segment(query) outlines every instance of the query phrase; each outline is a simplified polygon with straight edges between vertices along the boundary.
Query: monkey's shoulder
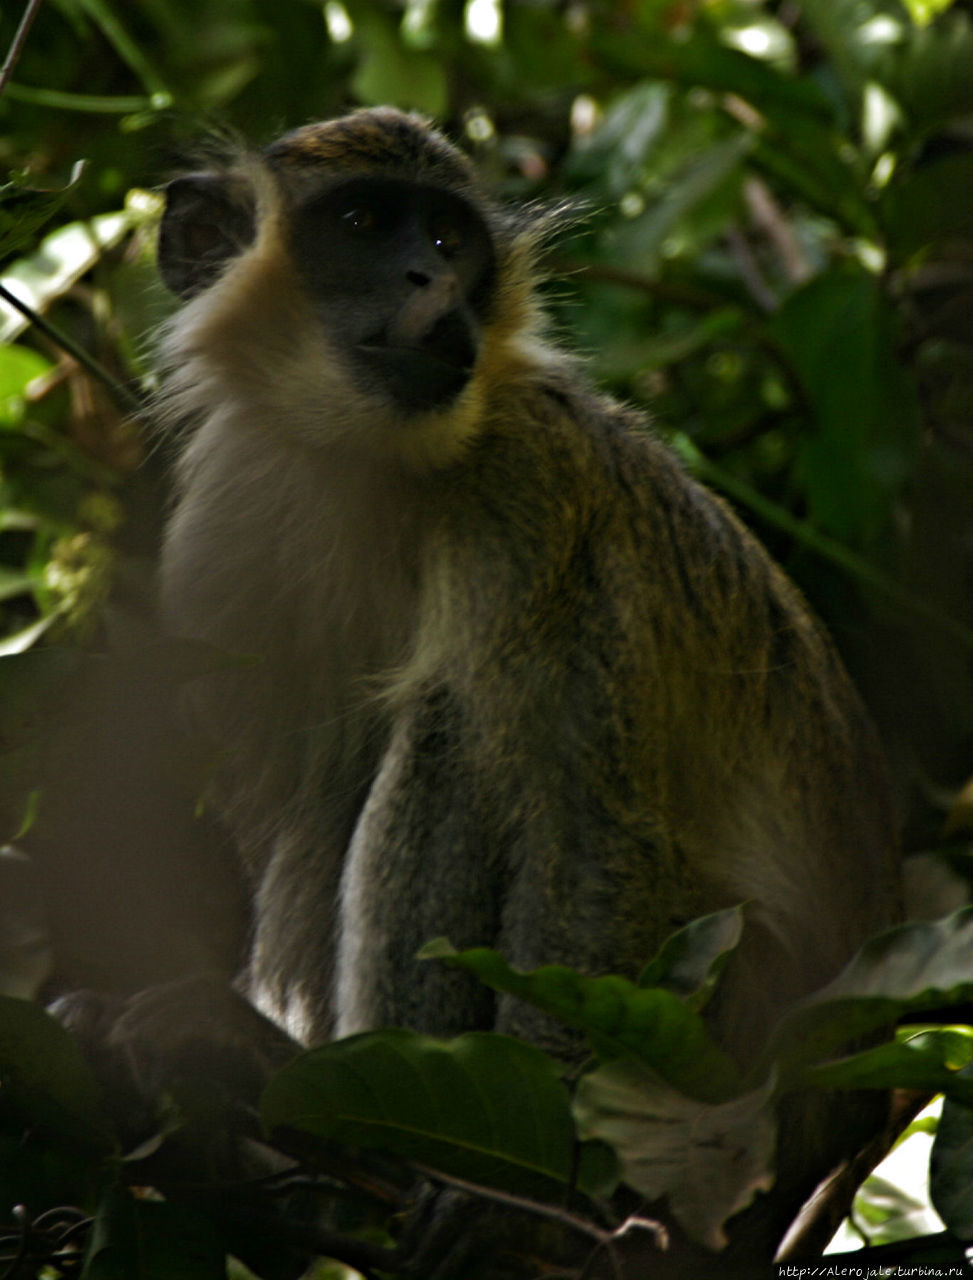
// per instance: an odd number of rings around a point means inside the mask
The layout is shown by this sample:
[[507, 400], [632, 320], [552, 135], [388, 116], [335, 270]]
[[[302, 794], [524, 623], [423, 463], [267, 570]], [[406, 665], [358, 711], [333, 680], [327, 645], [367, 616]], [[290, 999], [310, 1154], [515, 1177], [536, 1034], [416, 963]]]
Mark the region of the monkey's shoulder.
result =
[[[746, 665], [755, 651], [766, 652], [767, 667], [820, 666], [827, 680], [835, 664], [830, 645], [799, 592], [726, 502], [695, 479], [642, 413], [598, 392], [576, 372], [556, 367], [524, 381], [497, 418], [496, 429], [482, 436], [473, 455], [453, 524], [458, 540], [471, 536], [478, 548], [508, 547], [516, 571], [509, 580], [526, 591], [579, 602], [579, 614], [605, 621], [617, 614], [631, 643], [667, 645], [678, 653], [694, 652], [699, 663]], [[517, 530], [515, 547], [508, 531]]]
[[528, 488], [538, 510], [547, 507], [561, 519], [579, 528], [625, 531], [624, 542], [651, 544], [656, 559], [663, 548], [674, 560], [699, 560], [710, 568], [721, 557], [740, 571], [750, 565], [762, 575], [775, 573], [769, 558], [724, 500], [696, 480], [645, 413], [595, 389], [570, 363], [552, 364], [501, 388], [487, 418], [487, 427], [470, 460], [473, 485], [518, 503]]

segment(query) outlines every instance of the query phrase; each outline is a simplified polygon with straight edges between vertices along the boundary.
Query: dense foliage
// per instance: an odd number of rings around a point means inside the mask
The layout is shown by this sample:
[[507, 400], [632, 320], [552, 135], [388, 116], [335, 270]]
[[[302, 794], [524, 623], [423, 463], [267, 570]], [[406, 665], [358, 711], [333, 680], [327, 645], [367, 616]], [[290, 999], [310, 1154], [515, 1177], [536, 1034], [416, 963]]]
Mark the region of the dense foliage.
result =
[[[41, 6], [0, 100], [6, 181], [0, 211], [3, 284], [58, 328], [57, 337], [0, 301], [0, 618], [2, 625], [0, 807], [8, 840], [30, 819], [33, 750], [48, 726], [22, 689], [71, 681], [75, 659], [54, 645], [97, 638], [101, 605], [154, 543], [157, 458], [149, 457], [136, 410], [152, 379], [146, 337], [170, 305], [155, 282], [151, 245], [158, 186], [202, 129], [229, 126], [256, 140], [357, 103], [392, 102], [431, 114], [468, 147], [502, 196], [572, 202], [579, 216], [551, 253], [550, 312], [566, 341], [587, 356], [600, 383], [648, 409], [692, 467], [731, 498], [825, 616], [873, 711], [888, 747], [909, 850], [955, 889], [968, 878], [973, 798], [961, 793], [973, 765], [973, 545], [970, 515], [973, 459], [973, 17], [960, 0], [506, 0], [328, 0], [50, 0]], [[918, 1032], [836, 1066], [827, 1059], [849, 1037], [904, 1015], [970, 1000], [973, 944], [967, 915], [937, 926], [909, 926], [874, 945], [803, 1025], [781, 1028], [758, 1079], [739, 1081], [706, 1038], [698, 1013], [735, 938], [727, 921], [684, 942], [694, 980], [674, 982], [675, 961], [659, 960], [640, 987], [591, 984], [567, 972], [514, 975], [487, 953], [429, 959], [470, 966], [484, 981], [532, 1000], [588, 1033], [597, 1065], [573, 1101], [539, 1052], [489, 1036], [439, 1045], [404, 1033], [333, 1046], [288, 1068], [264, 1099], [265, 1123], [313, 1134], [308, 1167], [335, 1177], [330, 1142], [348, 1142], [494, 1189], [543, 1199], [570, 1182], [597, 1199], [617, 1175], [652, 1200], [663, 1194], [690, 1234], [708, 1244], [765, 1178], [773, 1099], [795, 1086], [942, 1089], [950, 1098], [937, 1149], [936, 1205], [957, 1239], [972, 1239], [970, 1036], [964, 1030]], [[222, 1275], [226, 1250], [273, 1274], [225, 1212], [143, 1192], [145, 1152], [123, 1155], [72, 1043], [32, 1005], [7, 999], [0, 1007], [0, 1221], [24, 1204], [0, 1253], [0, 1275]], [[705, 1145], [712, 1124], [745, 1135], [735, 1173], [688, 1157], [660, 1187], [652, 1142], [612, 1116], [624, 1098], [624, 1113], [665, 1109]], [[468, 1101], [501, 1091], [515, 1070], [544, 1125], [544, 1158]], [[399, 1185], [384, 1168], [352, 1179], [343, 1237], [375, 1239], [375, 1188]], [[416, 1134], [400, 1142], [401, 1116], [361, 1105], [337, 1085], [351, 1057], [380, 1096], [402, 1098]], [[29, 989], [21, 937], [0, 931], [0, 977], [15, 996]], [[419, 1125], [402, 1082], [410, 1072], [452, 1101]], [[393, 1270], [401, 1260], [386, 1242], [334, 1255]], [[0, 13], [0, 52], [12, 49], [19, 5]], [[927, 1262], [934, 1246], [958, 1257], [954, 1238], [894, 1255]], [[597, 1249], [611, 1233], [579, 1207]], [[602, 1139], [578, 1165], [573, 1135]]]

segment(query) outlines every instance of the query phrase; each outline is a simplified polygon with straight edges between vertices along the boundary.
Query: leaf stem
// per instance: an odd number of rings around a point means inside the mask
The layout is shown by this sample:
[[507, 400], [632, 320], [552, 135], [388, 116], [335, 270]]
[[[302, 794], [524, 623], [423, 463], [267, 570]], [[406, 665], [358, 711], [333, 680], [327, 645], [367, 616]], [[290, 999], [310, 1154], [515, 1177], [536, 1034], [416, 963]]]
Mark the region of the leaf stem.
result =
[[639, 1228], [652, 1232], [660, 1248], [665, 1249], [668, 1244], [668, 1232], [663, 1224], [653, 1219], [631, 1216], [616, 1230], [607, 1230], [559, 1206], [546, 1204], [503, 1190], [472, 1182], [424, 1165], [412, 1162], [414, 1168], [430, 1181], [442, 1183], [482, 1198], [552, 1220], [603, 1245], [610, 1245], [623, 1235]]
[[2, 96], [19, 60], [31, 28], [44, 0], [29, 0], [9, 49], [7, 57], [0, 72], [0, 96]]

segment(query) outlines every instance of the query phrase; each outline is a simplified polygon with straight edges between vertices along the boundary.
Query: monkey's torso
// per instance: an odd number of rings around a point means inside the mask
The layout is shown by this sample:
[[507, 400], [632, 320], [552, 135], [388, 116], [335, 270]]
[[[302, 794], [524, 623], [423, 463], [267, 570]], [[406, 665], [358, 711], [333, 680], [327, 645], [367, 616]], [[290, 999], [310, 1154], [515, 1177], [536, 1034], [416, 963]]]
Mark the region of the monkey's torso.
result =
[[258, 659], [257, 664], [219, 674], [197, 691], [197, 711], [225, 756], [220, 798], [255, 882], [256, 928], [250, 978], [257, 1003], [306, 1041], [394, 1023], [442, 1033], [494, 1025], [569, 1050], [542, 1016], [494, 997], [464, 976], [413, 959], [423, 942], [444, 934], [457, 946], [496, 945], [518, 968], [560, 961], [590, 972], [636, 973], [671, 930], [709, 909], [750, 901], [748, 932], [714, 1016], [724, 1043], [745, 1057], [783, 1005], [832, 976], [864, 936], [893, 914], [892, 841], [873, 736], [832, 650], [795, 592], [723, 504], [692, 481], [636, 417], [591, 394], [558, 358], [511, 359], [505, 383], [490, 388], [476, 440], [452, 464], [417, 475], [396, 462], [310, 446], [233, 407], [201, 424], [187, 449], [165, 557], [164, 594], [170, 627]]

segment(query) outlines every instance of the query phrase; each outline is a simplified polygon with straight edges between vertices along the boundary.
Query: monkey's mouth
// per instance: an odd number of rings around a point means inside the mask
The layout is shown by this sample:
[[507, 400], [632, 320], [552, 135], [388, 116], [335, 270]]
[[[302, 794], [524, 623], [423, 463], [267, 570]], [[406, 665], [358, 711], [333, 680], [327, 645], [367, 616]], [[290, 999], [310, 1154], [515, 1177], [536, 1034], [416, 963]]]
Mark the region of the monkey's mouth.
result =
[[393, 340], [384, 332], [372, 335], [354, 347], [357, 362], [371, 389], [379, 389], [391, 398], [403, 410], [414, 413], [446, 407], [458, 396], [471, 378], [476, 362], [477, 352], [469, 324], [460, 313], [453, 313], [441, 319], [414, 343]]

